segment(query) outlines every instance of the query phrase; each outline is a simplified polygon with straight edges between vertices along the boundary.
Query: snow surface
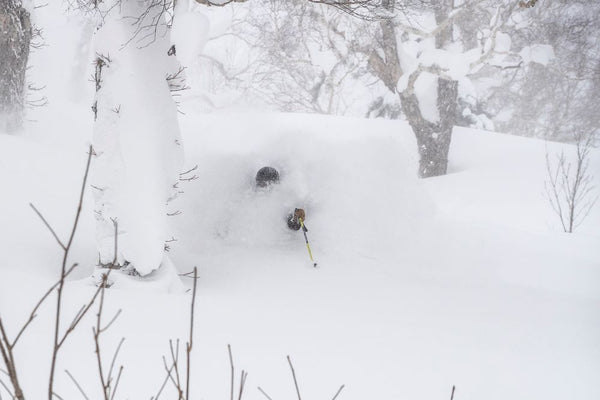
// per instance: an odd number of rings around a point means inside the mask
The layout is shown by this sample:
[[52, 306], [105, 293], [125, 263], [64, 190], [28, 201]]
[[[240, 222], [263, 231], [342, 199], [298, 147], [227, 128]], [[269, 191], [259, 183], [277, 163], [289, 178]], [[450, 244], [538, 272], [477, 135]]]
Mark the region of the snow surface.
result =
[[[229, 368], [226, 344], [232, 343], [237, 370], [249, 370], [245, 399], [265, 398], [255, 388], [260, 385], [272, 398], [293, 398], [294, 390], [285, 355], [291, 355], [305, 398], [332, 397], [339, 385], [346, 384], [341, 399], [446, 398], [454, 384], [461, 399], [593, 399], [600, 395], [596, 377], [600, 367], [600, 255], [597, 250], [600, 217], [597, 207], [577, 234], [561, 233], [543, 196], [545, 145], [540, 141], [458, 128], [453, 140], [449, 175], [421, 181], [415, 179], [414, 140], [405, 124], [399, 121], [361, 120], [303, 115], [226, 113], [182, 116], [181, 123], [187, 150], [187, 166], [198, 165], [198, 178], [184, 186], [185, 195], [176, 201], [182, 214], [172, 219], [171, 257], [180, 273], [199, 267], [192, 387], [193, 397], [211, 399], [228, 395]], [[34, 202], [64, 238], [71, 224], [85, 156], [85, 140], [67, 128], [43, 134], [71, 135], [70, 142], [45, 143], [34, 131], [27, 137], [0, 136], [1, 186], [15, 188], [2, 202], [0, 240], [4, 248], [0, 274], [0, 313], [13, 332], [58, 273], [60, 254], [57, 244], [26, 204]], [[170, 293], [158, 283], [136, 283], [107, 291], [106, 315], [120, 308], [123, 312], [104, 340], [105, 357], [109, 359], [121, 337], [127, 337], [119, 359], [126, 367], [117, 398], [146, 399], [157, 393], [164, 374], [161, 356], [168, 353], [168, 339], [186, 339], [190, 293]], [[43, 397], [49, 357], [52, 302], [45, 305], [17, 349], [22, 378], [30, 398]], [[66, 308], [73, 314], [93, 290], [88, 277], [96, 261], [91, 200], [88, 193], [72, 259], [82, 264], [67, 288]], [[90, 394], [98, 388], [89, 318], [61, 353], [58, 370], [69, 369]], [[319, 268], [312, 268], [301, 233], [285, 229], [285, 211], [297, 206], [306, 208], [309, 239]], [[256, 170], [265, 164], [280, 168], [282, 182], [268, 191], [256, 191], [252, 184]], [[64, 399], [80, 398], [66, 374], [59, 373], [57, 391]], [[595, 151], [592, 169], [598, 170], [600, 159]]]
[[[469, 129], [455, 129], [450, 154], [449, 175], [417, 181], [416, 143], [405, 122], [250, 112], [196, 114], [197, 104], [182, 96], [180, 122], [186, 153], [185, 171], [197, 165], [196, 179], [181, 186], [185, 193], [172, 203], [182, 214], [169, 218], [170, 258], [180, 274], [199, 267], [191, 389], [193, 399], [228, 398], [230, 374], [227, 344], [232, 344], [237, 376], [243, 368], [249, 372], [244, 399], [265, 399], [256, 386], [261, 386], [274, 400], [297, 398], [285, 355], [292, 358], [303, 398], [332, 398], [339, 386], [346, 384], [338, 399], [448, 399], [453, 385], [457, 387], [455, 399], [591, 400], [600, 398], [600, 250], [600, 207], [598, 203], [575, 234], [564, 234], [544, 195], [545, 150], [573, 152], [571, 146]], [[33, 202], [63, 239], [70, 233], [92, 130], [91, 97], [72, 103], [59, 89], [72, 78], [57, 66], [65, 61], [44, 50], [37, 53], [38, 78], [51, 84], [51, 104], [33, 114], [35, 120], [21, 136], [0, 135], [0, 184], [4, 194], [0, 203], [0, 316], [13, 337], [41, 295], [57, 279], [62, 251], [28, 204]], [[156, 394], [165, 376], [161, 356], [169, 354], [169, 339], [187, 339], [191, 293], [174, 290], [167, 280], [155, 275], [144, 281], [120, 277], [120, 285], [107, 291], [104, 314], [108, 320], [118, 308], [123, 312], [103, 337], [102, 352], [108, 364], [121, 337], [126, 338], [117, 361], [125, 366], [116, 399], [147, 399]], [[45, 399], [51, 346], [54, 300], [49, 299], [15, 349], [19, 374], [28, 399]], [[95, 314], [89, 314], [59, 354], [56, 391], [66, 400], [83, 398], [63, 370], [71, 371], [91, 399], [101, 398], [91, 330]], [[90, 277], [97, 262], [92, 190], [88, 188], [70, 261], [79, 263], [66, 288], [63, 329], [94, 290]], [[286, 230], [285, 213], [299, 205], [307, 210], [308, 237], [319, 268], [312, 268], [302, 234]], [[254, 189], [252, 184], [256, 171], [267, 164], [280, 170], [282, 182], [268, 191]], [[72, 36], [73, 28], [54, 26], [50, 41], [66, 47], [56, 38]], [[600, 187], [600, 151], [593, 150], [590, 169]], [[160, 398], [176, 398], [172, 388]], [[187, 290], [192, 282], [182, 277]]]

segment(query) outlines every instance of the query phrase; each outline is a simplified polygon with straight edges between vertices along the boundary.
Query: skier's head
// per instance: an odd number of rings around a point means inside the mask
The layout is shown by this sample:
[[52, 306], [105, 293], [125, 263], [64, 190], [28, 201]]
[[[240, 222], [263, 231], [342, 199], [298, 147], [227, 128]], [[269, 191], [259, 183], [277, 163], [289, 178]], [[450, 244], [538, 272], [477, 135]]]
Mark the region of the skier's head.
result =
[[273, 167], [265, 166], [258, 170], [255, 180], [256, 180], [256, 186], [264, 188], [269, 186], [272, 184], [279, 182], [279, 174], [277, 170]]

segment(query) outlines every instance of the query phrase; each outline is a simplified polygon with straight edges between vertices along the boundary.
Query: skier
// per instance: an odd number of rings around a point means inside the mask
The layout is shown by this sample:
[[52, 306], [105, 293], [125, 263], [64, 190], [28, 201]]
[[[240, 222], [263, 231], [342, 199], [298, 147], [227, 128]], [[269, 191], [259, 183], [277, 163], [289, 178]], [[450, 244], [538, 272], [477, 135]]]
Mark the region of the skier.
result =
[[302, 227], [305, 232], [308, 231], [304, 225], [305, 217], [305, 211], [300, 208], [295, 208], [294, 213], [288, 215], [287, 224], [289, 229], [297, 231]]
[[[256, 175], [255, 181], [258, 188], [270, 188], [271, 185], [279, 183], [280, 176], [278, 171], [274, 168], [269, 166], [266, 166], [259, 169]], [[289, 229], [297, 231], [303, 226], [306, 216], [304, 210], [300, 208], [295, 208], [294, 212], [289, 214], [287, 217], [287, 225]], [[304, 229], [306, 231], [305, 226]]]

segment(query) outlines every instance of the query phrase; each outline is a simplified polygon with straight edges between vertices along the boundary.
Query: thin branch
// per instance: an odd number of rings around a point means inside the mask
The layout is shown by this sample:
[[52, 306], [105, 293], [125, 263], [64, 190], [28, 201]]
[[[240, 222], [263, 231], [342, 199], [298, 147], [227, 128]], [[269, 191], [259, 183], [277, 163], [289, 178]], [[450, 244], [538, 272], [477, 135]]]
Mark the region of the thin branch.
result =
[[260, 387], [258, 387], [258, 390], [269, 400], [274, 400]]
[[[122, 310], [120, 308], [110, 321], [105, 327], [100, 329], [100, 331], [101, 333], [107, 330], [114, 322], [119, 316], [121, 314]], [[124, 337], [119, 345], [119, 348], [121, 344], [124, 339]]]
[[248, 373], [242, 370], [241, 375], [240, 382], [240, 386], [239, 391], [238, 400], [242, 400], [243, 392], [245, 385], [246, 380]]
[[50, 231], [58, 243], [60, 247], [64, 250], [66, 250], [66, 246], [63, 244], [54, 230], [36, 207], [31, 203], [29, 203], [30, 206], [36, 213], [41, 219], [45, 225]]
[[81, 386], [71, 373], [67, 370], [65, 369], [66, 374], [67, 374], [72, 381], [76, 386], [80, 392], [86, 400], [89, 400], [89, 398], [84, 391]]
[[175, 371], [174, 370], [177, 364], [177, 360], [173, 360], [173, 362], [170, 368], [168, 367], [167, 366], [166, 359], [163, 355], [163, 363], [164, 367], [167, 372], [167, 381], [170, 380], [176, 388], [178, 388], [177, 383], [173, 377], [171, 371]]
[[188, 174], [198, 169], [198, 165], [195, 165], [194, 167], [186, 171], [179, 174], [181, 176], [187, 175]]
[[341, 385], [340, 387], [332, 399], [333, 400], [335, 400], [343, 389], [344, 389], [345, 385]]
[[190, 315], [190, 320], [189, 341], [187, 345], [187, 362], [186, 385], [186, 400], [189, 400], [189, 392], [191, 364], [191, 354], [193, 343], [194, 314], [195, 302], [196, 297], [197, 279], [197, 267], [194, 267], [194, 274], [193, 289], [191, 306]]
[[122, 366], [120, 366], [118, 376], [117, 374], [117, 379], [116, 379], [112, 395], [110, 400], [114, 400], [114, 397], [117, 391], [117, 390], [124, 367]]
[[289, 355], [287, 357], [288, 362], [290, 366], [293, 377], [294, 382], [298, 398], [298, 400], [301, 400], [301, 397], [298, 385], [294, 368]]
[[13, 400], [17, 398], [14, 395], [10, 390], [6, 384], [0, 378], [0, 385], [3, 386], [8, 395], [11, 396], [11, 397]]
[[[29, 318], [23, 326], [13, 341], [11, 347], [15, 346], [23, 333], [36, 316], [36, 313], [38, 309], [45, 300], [51, 293], [60, 283], [60, 280], [51, 287], [47, 291], [38, 302], [30, 314]], [[71, 273], [78, 264], [73, 264], [65, 274], [65, 278]]]
[[[75, 218], [69, 239], [65, 246], [59, 241], [64, 251], [63, 260], [61, 270], [61, 278], [58, 285], [57, 294], [56, 313], [54, 335], [54, 345], [53, 349], [50, 373], [48, 391], [48, 400], [52, 400], [55, 394], [53, 390], [54, 378], [58, 352], [67, 335], [74, 329], [78, 321], [66, 332], [62, 340], [59, 341], [59, 336], [60, 322], [62, 303], [62, 293], [65, 281], [66, 265], [69, 253], [75, 234], [81, 213], [86, 185], [90, 167], [93, 149], [90, 144], [88, 152], [88, 156], [84, 175], [83, 179]], [[96, 293], [92, 301], [95, 301]]]
[[116, 349], [112, 359], [110, 368], [108, 374], [109, 378], [110, 377], [112, 376], [112, 372], [115, 364], [116, 359], [121, 348], [125, 340], [124, 336], [120, 341]]
[[170, 376], [171, 376], [171, 372], [173, 368], [173, 364], [170, 368], [167, 368], [166, 364], [167, 363], [163, 355], [163, 361], [165, 365], [165, 368], [167, 372], [167, 375], [166, 375], [164, 380], [156, 395], [157, 396], [152, 397], [151, 400], [158, 400], [160, 395], [164, 389], [168, 381]]
[[172, 339], [169, 343], [171, 355], [173, 362], [175, 374], [175, 379], [171, 378], [179, 394], [178, 400], [183, 400], [183, 391], [181, 387], [181, 383], [178, 365], [179, 349], [179, 339], [177, 339], [176, 344], [177, 344], [175, 352]]
[[229, 345], [228, 343], [228, 348], [230, 364], [231, 368], [231, 374], [230, 393], [230, 400], [233, 400], [234, 392], [234, 368], [232, 352], [230, 343]]

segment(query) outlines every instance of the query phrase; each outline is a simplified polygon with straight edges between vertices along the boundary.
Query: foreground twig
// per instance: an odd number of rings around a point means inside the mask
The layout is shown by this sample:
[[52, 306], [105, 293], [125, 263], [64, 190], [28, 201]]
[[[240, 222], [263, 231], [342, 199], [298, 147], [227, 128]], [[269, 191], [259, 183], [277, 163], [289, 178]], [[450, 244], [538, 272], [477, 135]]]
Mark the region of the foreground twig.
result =
[[[39, 308], [52, 292], [60, 284], [60, 280], [52, 286], [46, 292], [40, 299], [34, 307], [30, 314], [28, 320], [23, 325], [13, 340], [9, 340], [0, 317], [0, 352], [2, 353], [3, 359], [8, 370], [6, 373], [9, 378], [14, 389], [15, 393], [13, 394], [7, 389], [7, 393], [11, 393], [11, 397], [23, 400], [24, 396], [20, 387], [14, 362], [13, 350], [22, 335], [37, 315], [37, 311]], [[77, 264], [73, 264], [65, 273], [65, 278], [73, 271]]]
[[341, 386], [336, 393], [332, 399], [333, 400], [335, 400], [341, 392], [344, 389], [345, 385], [341, 385]]
[[190, 390], [189, 390], [191, 367], [191, 354], [193, 343], [194, 314], [195, 302], [196, 297], [197, 279], [197, 267], [194, 267], [193, 274], [194, 281], [193, 282], [193, 289], [191, 306], [190, 315], [190, 322], [189, 341], [187, 344], [187, 363], [186, 386], [186, 400], [190, 400], [189, 394]]
[[169, 341], [169, 345], [171, 358], [170, 367], [166, 359], [163, 355], [163, 362], [166, 373], [165, 379], [156, 395], [151, 398], [151, 400], [157, 400], [160, 396], [165, 387], [167, 382], [170, 381], [177, 391], [177, 400], [188, 400], [190, 395], [191, 367], [191, 354], [193, 346], [194, 322], [194, 315], [196, 294], [198, 275], [196, 266], [193, 271], [182, 275], [187, 276], [193, 273], [193, 284], [191, 305], [190, 312], [190, 318], [189, 337], [186, 343], [186, 377], [185, 388], [182, 387], [181, 376], [179, 369], [179, 339], [177, 339], [175, 347], [172, 340]]
[[[113, 269], [109, 268], [107, 272], [102, 274], [102, 276], [99, 288], [100, 292], [100, 297], [96, 321], [96, 326], [92, 328], [99, 375], [103, 391], [104, 400], [112, 400], [115, 396], [123, 369], [121, 364], [114, 386], [112, 374], [117, 357], [125, 338], [121, 339], [114, 353], [108, 373], [105, 378], [103, 367], [100, 347], [100, 335], [110, 327], [118, 317], [122, 311], [120, 308], [107, 324], [103, 328], [102, 323], [102, 319], [105, 291], [108, 284], [108, 278]], [[118, 256], [118, 224], [116, 220], [112, 219], [114, 230], [114, 255], [112, 265], [115, 266]]]
[[273, 400], [259, 385], [258, 390], [269, 400]]
[[80, 217], [83, 203], [83, 199], [93, 152], [92, 146], [90, 146], [84, 175], [74, 222], [69, 238], [66, 245], [61, 242], [56, 234], [38, 211], [38, 214], [42, 219], [58, 241], [64, 251], [60, 279], [57, 291], [56, 316], [55, 319], [54, 340], [48, 390], [48, 400], [53, 400], [54, 392], [53, 393], [54, 377], [58, 352], [67, 337], [75, 328], [89, 309], [95, 300], [98, 292], [97, 291], [89, 305], [80, 311], [71, 324], [65, 333], [62, 339], [59, 339], [59, 333], [61, 316], [62, 300], [62, 295], [65, 281], [67, 260], [68, 258]]
[[53, 400], [53, 397], [59, 397], [53, 392], [54, 376], [58, 351], [70, 333], [74, 330], [91, 306], [96, 297], [95, 294], [90, 304], [81, 308], [75, 316], [63, 336], [59, 336], [59, 330], [61, 318], [62, 294], [66, 278], [78, 264], [73, 265], [67, 269], [67, 261], [77, 228], [82, 209], [83, 199], [93, 151], [90, 146], [76, 213], [74, 221], [68, 240], [65, 244], [38, 209], [32, 203], [30, 206], [49, 230], [63, 251], [60, 279], [45, 293], [34, 307], [27, 320], [11, 342], [0, 318], [0, 353], [7, 368], [7, 372], [14, 390], [11, 396], [19, 400], [24, 400], [24, 395], [18, 380], [13, 350], [22, 335], [36, 316], [37, 311], [41, 305], [56, 288], [57, 292], [57, 299], [54, 336], [54, 341], [48, 390], [48, 399]]
[[[290, 357], [288, 354], [287, 358], [292, 374], [298, 400], [301, 400], [301, 396], [298, 383], [293, 365]], [[339, 387], [339, 388], [333, 397], [332, 400], [336, 400], [344, 388], [345, 386], [344, 384]], [[269, 400], [273, 400], [259, 385], [258, 390]]]
[[14, 398], [20, 400], [24, 400], [24, 397], [17, 375], [15, 360], [9, 340], [3, 324], [0, 317], [0, 332], [1, 336], [0, 345], [0, 351], [3, 360], [7, 368], [7, 370], [11, 383], [13, 386], [14, 393], [12, 393], [7, 389], [8, 393]]
[[84, 391], [81, 386], [71, 373], [67, 370], [65, 370], [65, 372], [76, 386], [82, 395], [86, 400], [89, 400], [89, 398]]
[[294, 383], [296, 390], [298, 398], [298, 400], [301, 400], [301, 397], [299, 389], [295, 372], [294, 368], [289, 355], [288, 354], [287, 358], [293, 377]]
[[[231, 373], [230, 396], [230, 400], [234, 400], [234, 391], [235, 371], [232, 352], [230, 343], [228, 346], [228, 350], [230, 363]], [[240, 384], [238, 394], [238, 400], [242, 399], [246, 381], [248, 373], [242, 369], [240, 379]]]
[[230, 393], [230, 400], [233, 400], [234, 394], [234, 369], [233, 358], [230, 344], [228, 344], [228, 349], [230, 364], [231, 370], [231, 374]]

